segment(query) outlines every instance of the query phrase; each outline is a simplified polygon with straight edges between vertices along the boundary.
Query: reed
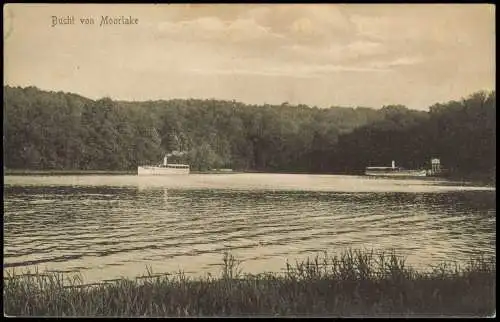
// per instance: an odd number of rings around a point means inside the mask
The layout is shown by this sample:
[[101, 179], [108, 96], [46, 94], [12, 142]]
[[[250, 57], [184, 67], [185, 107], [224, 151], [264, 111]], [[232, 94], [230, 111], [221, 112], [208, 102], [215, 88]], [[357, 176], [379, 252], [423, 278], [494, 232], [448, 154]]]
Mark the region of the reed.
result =
[[330, 255], [326, 252], [313, 258], [291, 264], [287, 262], [283, 273], [243, 274], [238, 261], [229, 253], [224, 253], [220, 276], [206, 276], [202, 278], [188, 278], [183, 273], [155, 275], [150, 268], [145, 276], [134, 280], [123, 279], [110, 283], [94, 285], [83, 285], [81, 278], [58, 273], [22, 272], [9, 271], [4, 278], [4, 313], [11, 316], [98, 316], [127, 317], [146, 316], [150, 317], [181, 316], [327, 316], [492, 316], [496, 310], [495, 302], [496, 266], [495, 258], [480, 255], [472, 258], [468, 264], [462, 267], [445, 263], [433, 267], [427, 272], [419, 272], [406, 265], [405, 259], [392, 252], [377, 254], [373, 251], [361, 250], [348, 250], [338, 255]]

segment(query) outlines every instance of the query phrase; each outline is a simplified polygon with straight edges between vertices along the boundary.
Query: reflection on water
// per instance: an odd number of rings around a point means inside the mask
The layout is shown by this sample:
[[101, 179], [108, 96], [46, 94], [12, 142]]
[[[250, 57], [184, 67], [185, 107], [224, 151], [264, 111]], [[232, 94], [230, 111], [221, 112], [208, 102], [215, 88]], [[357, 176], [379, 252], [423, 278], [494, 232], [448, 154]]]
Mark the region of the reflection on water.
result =
[[181, 178], [145, 180], [133, 176], [45, 177], [6, 177], [4, 204], [4, 267], [28, 267], [32, 265], [55, 270], [80, 271], [88, 282], [126, 276], [132, 277], [143, 274], [148, 264], [157, 272], [184, 270], [190, 274], [217, 273], [224, 249], [230, 248], [237, 258], [244, 260], [242, 267], [247, 272], [278, 271], [284, 267], [285, 259], [303, 258], [324, 250], [334, 252], [347, 247], [363, 247], [379, 249], [395, 248], [407, 255], [411, 264], [424, 266], [444, 260], [463, 260], [480, 251], [494, 254], [496, 239], [496, 218], [495, 191], [419, 180], [370, 180], [354, 177], [283, 175], [257, 175], [253, 183], [248, 180], [251, 176], [226, 175], [200, 176], [186, 180]]

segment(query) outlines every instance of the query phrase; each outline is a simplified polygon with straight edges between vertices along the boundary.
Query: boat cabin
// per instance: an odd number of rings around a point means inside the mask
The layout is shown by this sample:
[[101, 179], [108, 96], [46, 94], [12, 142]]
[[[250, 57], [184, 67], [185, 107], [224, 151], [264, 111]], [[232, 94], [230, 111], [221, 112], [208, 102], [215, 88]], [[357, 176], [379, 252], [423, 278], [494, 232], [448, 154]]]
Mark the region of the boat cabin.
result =
[[366, 171], [377, 172], [385, 172], [398, 171], [403, 170], [402, 168], [398, 167], [366, 167]]
[[369, 171], [376, 172], [378, 171], [383, 172], [387, 172], [403, 170], [404, 169], [400, 167], [396, 167], [395, 162], [396, 161], [392, 161], [391, 167], [375, 166], [377, 167], [366, 167], [366, 170]]
[[163, 168], [174, 168], [185, 169], [189, 169], [190, 167], [189, 165], [183, 164], [171, 164], [163, 165], [163, 164], [158, 167]]
[[189, 169], [190, 167], [189, 165], [185, 164], [179, 164], [173, 163], [169, 164], [167, 161], [167, 156], [165, 156], [163, 162], [163, 164], [159, 164], [158, 167], [163, 168], [167, 168], [184, 169]]

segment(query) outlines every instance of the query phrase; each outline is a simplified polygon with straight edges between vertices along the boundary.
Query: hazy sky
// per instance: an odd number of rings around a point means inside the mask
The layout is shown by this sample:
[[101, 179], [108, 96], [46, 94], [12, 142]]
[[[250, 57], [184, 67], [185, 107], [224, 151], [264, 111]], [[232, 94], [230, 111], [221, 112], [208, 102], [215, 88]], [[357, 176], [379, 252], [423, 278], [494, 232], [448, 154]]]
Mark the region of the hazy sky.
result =
[[[402, 104], [415, 109], [427, 109], [431, 104], [460, 98], [478, 90], [495, 89], [495, 8], [489, 4], [444, 5], [288, 4], [244, 5], [240, 4], [166, 5], [144, 5], [8, 4], [4, 8], [4, 84], [24, 86], [32, 85], [47, 90], [74, 92], [92, 98], [110, 97], [114, 99], [137, 100], [183, 98], [219, 98], [259, 104], [263, 103], [278, 104], [285, 102], [326, 107], [334, 105], [380, 107], [387, 104]], [[137, 17], [138, 25], [100, 25], [101, 15]], [[52, 25], [52, 16], [64, 17], [69, 15], [76, 19], [73, 25]], [[82, 25], [79, 18], [94, 17], [95, 25]]]

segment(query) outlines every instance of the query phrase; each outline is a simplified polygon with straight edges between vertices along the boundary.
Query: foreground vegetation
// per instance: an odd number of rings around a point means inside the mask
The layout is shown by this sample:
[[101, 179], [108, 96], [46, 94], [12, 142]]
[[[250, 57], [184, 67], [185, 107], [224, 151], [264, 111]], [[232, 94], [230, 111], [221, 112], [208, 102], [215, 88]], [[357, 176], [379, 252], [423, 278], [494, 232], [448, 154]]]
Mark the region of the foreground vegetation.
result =
[[187, 278], [184, 274], [155, 276], [150, 269], [148, 276], [134, 280], [123, 279], [112, 283], [95, 285], [83, 285], [78, 276], [65, 279], [62, 274], [52, 273], [18, 274], [9, 272], [4, 281], [4, 313], [13, 316], [243, 316], [249, 315], [280, 316], [308, 315], [313, 316], [409, 316], [423, 315], [462, 316], [491, 316], [496, 310], [495, 302], [496, 264], [494, 259], [481, 256], [471, 259], [466, 267], [443, 264], [433, 268], [431, 272], [418, 272], [405, 265], [405, 260], [392, 252], [388, 254], [376, 254], [372, 251], [349, 250], [338, 256], [325, 255], [291, 265], [287, 262], [283, 275], [272, 273], [258, 275], [242, 274], [234, 257], [226, 252], [221, 276], [216, 278], [210, 276], [196, 279]]

